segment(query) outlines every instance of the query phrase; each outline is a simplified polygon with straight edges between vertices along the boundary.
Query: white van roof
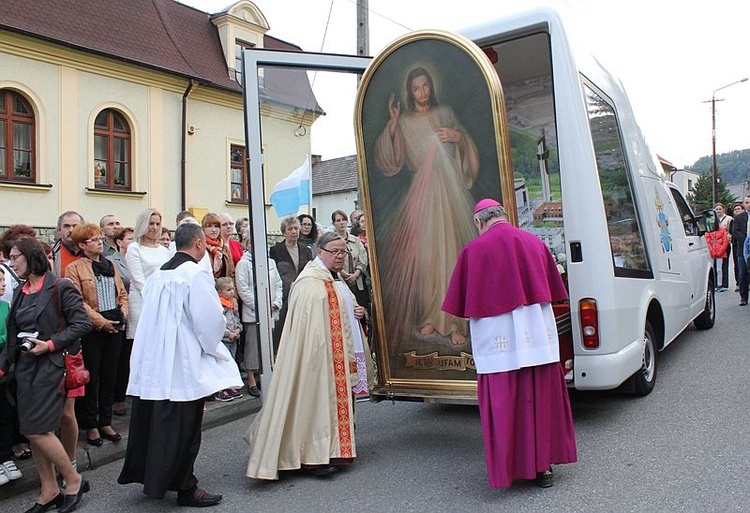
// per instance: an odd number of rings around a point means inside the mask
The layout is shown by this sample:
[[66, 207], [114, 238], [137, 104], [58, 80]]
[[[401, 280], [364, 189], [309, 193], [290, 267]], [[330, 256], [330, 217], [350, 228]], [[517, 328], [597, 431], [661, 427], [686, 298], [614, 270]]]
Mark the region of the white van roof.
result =
[[[556, 110], [571, 108], [580, 110], [585, 104], [580, 85], [580, 75], [584, 76], [612, 100], [615, 105], [618, 118], [623, 129], [624, 144], [634, 169], [641, 175], [651, 175], [662, 180], [667, 178], [654, 152], [650, 149], [634, 116], [633, 110], [622, 83], [587, 49], [583, 41], [570, 37], [562, 13], [549, 7], [543, 7], [511, 15], [461, 30], [459, 33], [473, 41], [481, 47], [537, 32], [549, 33], [552, 58]], [[544, 64], [530, 60], [523, 60], [521, 55], [513, 62], [505, 63], [504, 72], [515, 78], [526, 78], [520, 75], [534, 76], [543, 70], [534, 70], [532, 66]]]

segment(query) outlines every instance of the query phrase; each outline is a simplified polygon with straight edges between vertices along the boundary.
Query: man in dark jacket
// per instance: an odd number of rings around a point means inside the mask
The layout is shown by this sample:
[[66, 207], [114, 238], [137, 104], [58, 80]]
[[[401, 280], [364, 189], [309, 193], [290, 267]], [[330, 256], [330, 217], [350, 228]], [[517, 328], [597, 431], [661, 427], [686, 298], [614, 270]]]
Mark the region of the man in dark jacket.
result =
[[735, 256], [735, 264], [737, 271], [737, 284], [739, 288], [740, 300], [740, 306], [746, 306], [748, 303], [748, 271], [747, 264], [744, 258], [743, 251], [745, 240], [747, 236], [748, 219], [748, 215], [747, 211], [750, 207], [750, 194], [744, 198], [743, 204], [735, 204], [734, 211], [734, 216], [731, 229], [733, 253]]

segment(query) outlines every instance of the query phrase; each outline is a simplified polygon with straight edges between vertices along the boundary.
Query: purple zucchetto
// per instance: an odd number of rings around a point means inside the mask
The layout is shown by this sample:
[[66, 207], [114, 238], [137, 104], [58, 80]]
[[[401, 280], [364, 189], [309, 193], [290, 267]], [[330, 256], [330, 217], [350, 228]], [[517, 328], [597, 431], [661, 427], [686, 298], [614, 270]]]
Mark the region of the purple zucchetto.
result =
[[484, 209], [492, 207], [501, 206], [501, 203], [493, 199], [489, 198], [486, 198], [479, 201], [476, 205], [473, 212], [475, 214]]

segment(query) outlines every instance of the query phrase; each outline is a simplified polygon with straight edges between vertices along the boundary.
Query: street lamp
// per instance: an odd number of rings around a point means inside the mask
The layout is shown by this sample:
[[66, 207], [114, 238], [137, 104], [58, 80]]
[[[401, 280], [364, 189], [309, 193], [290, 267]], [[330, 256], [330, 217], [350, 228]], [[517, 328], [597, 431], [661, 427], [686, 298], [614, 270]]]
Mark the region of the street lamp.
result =
[[712, 116], [712, 195], [713, 205], [716, 205], [717, 201], [717, 167], [716, 144], [716, 120], [715, 113], [716, 93], [721, 90], [725, 89], [734, 85], [748, 81], [748, 77], [746, 77], [724, 86], [718, 88], [713, 91], [711, 100]]

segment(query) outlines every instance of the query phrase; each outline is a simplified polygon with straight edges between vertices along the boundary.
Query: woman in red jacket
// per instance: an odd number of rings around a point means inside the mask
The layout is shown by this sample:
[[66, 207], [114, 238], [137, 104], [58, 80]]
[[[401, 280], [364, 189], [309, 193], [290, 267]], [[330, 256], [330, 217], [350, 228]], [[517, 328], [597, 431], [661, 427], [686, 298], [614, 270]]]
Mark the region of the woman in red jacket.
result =
[[712, 232], [707, 232], [705, 236], [711, 257], [714, 259], [714, 267], [716, 275], [716, 292], [724, 292], [726, 289], [722, 285], [722, 280], [723, 262], [727, 257], [727, 251], [729, 244], [728, 234], [724, 228], [720, 228], [716, 231]]

